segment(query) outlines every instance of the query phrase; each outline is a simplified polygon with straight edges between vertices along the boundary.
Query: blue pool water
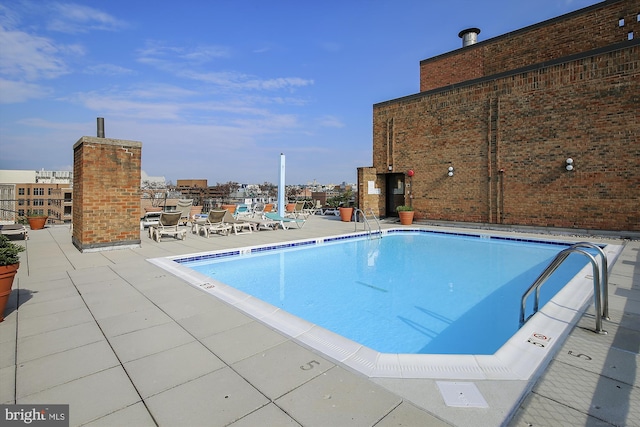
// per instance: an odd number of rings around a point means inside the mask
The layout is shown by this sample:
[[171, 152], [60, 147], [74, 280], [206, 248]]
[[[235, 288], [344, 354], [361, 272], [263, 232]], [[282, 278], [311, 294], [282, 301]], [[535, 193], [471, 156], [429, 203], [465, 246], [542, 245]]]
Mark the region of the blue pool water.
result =
[[[520, 300], [524, 292], [551, 261], [567, 245], [426, 232], [401, 232], [387, 235], [381, 239], [354, 238], [335, 242], [302, 246], [194, 261], [179, 261], [184, 265], [304, 319], [382, 353], [443, 354], [493, 354], [519, 329]], [[540, 307], [552, 298], [587, 262], [585, 258], [573, 253], [542, 288]], [[530, 300], [528, 314], [532, 311]]]

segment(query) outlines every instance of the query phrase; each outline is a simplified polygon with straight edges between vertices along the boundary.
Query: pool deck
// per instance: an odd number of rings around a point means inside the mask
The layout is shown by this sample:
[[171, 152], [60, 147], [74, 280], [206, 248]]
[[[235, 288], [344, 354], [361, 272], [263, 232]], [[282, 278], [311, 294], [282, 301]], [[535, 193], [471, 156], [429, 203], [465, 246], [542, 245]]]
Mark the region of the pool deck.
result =
[[[311, 217], [304, 228], [205, 238], [189, 234], [183, 242], [168, 238], [158, 244], [141, 232], [141, 247], [81, 254], [72, 244], [70, 228], [61, 226], [31, 231], [0, 331], [0, 404], [69, 404], [71, 426], [309, 426], [575, 426], [640, 425], [639, 353], [640, 349], [640, 239], [623, 241], [601, 236], [597, 240], [626, 245], [609, 272], [609, 321], [603, 322], [608, 335], [594, 334], [593, 306], [589, 308], [562, 346], [558, 346], [547, 369], [533, 386], [525, 381], [473, 380], [489, 408], [447, 406], [434, 379], [367, 378], [273, 330], [245, 314], [150, 263], [146, 259], [349, 233], [354, 231], [354, 223], [344, 223], [333, 217]], [[528, 392], [519, 406], [512, 407], [513, 396]], [[583, 241], [584, 237], [561, 236], [560, 240]], [[541, 239], [549, 235], [517, 233]]]

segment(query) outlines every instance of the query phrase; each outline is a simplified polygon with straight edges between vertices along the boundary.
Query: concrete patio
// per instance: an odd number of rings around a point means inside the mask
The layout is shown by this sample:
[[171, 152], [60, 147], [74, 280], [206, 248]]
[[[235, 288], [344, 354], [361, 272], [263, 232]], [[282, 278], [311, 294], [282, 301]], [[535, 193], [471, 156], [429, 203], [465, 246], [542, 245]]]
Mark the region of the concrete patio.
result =
[[[489, 404], [489, 408], [447, 408], [432, 380], [395, 380], [364, 377], [296, 342], [148, 262], [149, 258], [161, 257], [354, 232], [354, 223], [344, 223], [333, 217], [311, 217], [303, 228], [207, 238], [191, 234], [183, 241], [168, 239], [156, 244], [141, 230], [141, 248], [81, 253], [72, 245], [70, 228], [61, 226], [30, 232], [4, 320], [0, 325], [0, 404], [70, 404], [70, 425], [107, 426], [451, 426], [493, 425], [530, 426], [573, 426], [640, 425], [640, 391], [637, 386], [640, 339], [640, 241], [628, 240], [622, 253], [610, 270], [610, 321], [604, 322], [609, 335], [593, 335], [593, 306], [585, 314], [519, 408], [505, 407], [504, 396], [530, 387], [517, 381], [477, 381], [477, 385]], [[562, 240], [585, 240], [577, 237], [562, 236]]]

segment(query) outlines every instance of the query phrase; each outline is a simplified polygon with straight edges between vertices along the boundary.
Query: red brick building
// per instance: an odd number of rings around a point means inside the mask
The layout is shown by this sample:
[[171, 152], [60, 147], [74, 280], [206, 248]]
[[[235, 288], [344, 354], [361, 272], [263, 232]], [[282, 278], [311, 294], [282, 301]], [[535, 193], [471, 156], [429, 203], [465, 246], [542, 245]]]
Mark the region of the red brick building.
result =
[[373, 167], [358, 168], [359, 207], [372, 208], [382, 216], [392, 215], [399, 204], [413, 204], [418, 218], [437, 220], [609, 230], [640, 231], [640, 0], [609, 0], [559, 17], [421, 61], [419, 93], [377, 104], [373, 107]]

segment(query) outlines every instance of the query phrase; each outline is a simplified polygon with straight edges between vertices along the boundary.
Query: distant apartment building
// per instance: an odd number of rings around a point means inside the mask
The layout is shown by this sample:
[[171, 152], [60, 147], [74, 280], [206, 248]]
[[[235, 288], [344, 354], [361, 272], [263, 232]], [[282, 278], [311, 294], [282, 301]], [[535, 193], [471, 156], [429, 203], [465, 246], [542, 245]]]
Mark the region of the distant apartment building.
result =
[[73, 173], [69, 171], [48, 171], [42, 170], [38, 171], [26, 170], [0, 170], [0, 221], [6, 223], [15, 222], [20, 218], [30, 213], [49, 216], [49, 223], [66, 223], [72, 220], [72, 193]]

